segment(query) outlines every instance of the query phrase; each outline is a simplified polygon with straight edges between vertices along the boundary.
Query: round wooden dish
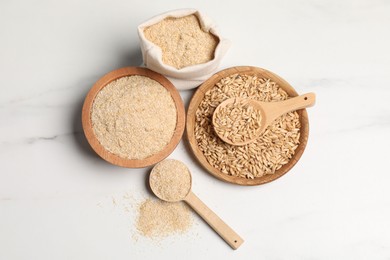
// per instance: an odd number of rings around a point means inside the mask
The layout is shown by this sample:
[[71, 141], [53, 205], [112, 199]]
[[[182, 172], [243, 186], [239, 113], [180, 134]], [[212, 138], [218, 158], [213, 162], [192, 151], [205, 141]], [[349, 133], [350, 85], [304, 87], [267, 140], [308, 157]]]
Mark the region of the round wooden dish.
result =
[[[179, 142], [183, 134], [185, 125], [185, 112], [183, 103], [179, 93], [170, 81], [162, 75], [145, 68], [133, 67], [125, 67], [108, 73], [96, 82], [87, 95], [82, 110], [82, 124], [85, 135], [89, 143], [95, 152], [103, 159], [115, 165], [130, 168], [139, 168], [152, 165], [166, 158], [175, 148]], [[133, 75], [138, 75], [148, 77], [158, 82], [169, 91], [176, 106], [177, 114], [177, 121], [175, 130], [172, 139], [165, 147], [165, 148], [158, 153], [144, 159], [125, 159], [106, 150], [100, 143], [96, 137], [92, 127], [91, 113], [92, 105], [97, 93], [109, 83], [119, 78]]]
[[289, 96], [298, 96], [298, 94], [290, 84], [277, 75], [267, 70], [255, 67], [243, 66], [238, 67], [234, 67], [223, 70], [215, 74], [201, 85], [195, 93], [191, 100], [188, 110], [187, 117], [187, 133], [191, 149], [203, 167], [214, 176], [221, 180], [235, 184], [250, 186], [251, 185], [258, 185], [270, 182], [280, 177], [289, 171], [298, 161], [303, 153], [307, 143], [309, 130], [308, 116], [305, 109], [298, 110], [301, 125], [300, 134], [300, 143], [292, 159], [280, 169], [273, 174], [267, 175], [253, 179], [249, 179], [227, 175], [210, 165], [198, 146], [194, 135], [195, 119], [196, 112], [200, 103], [203, 99], [206, 92], [214, 86], [219, 81], [223, 78], [237, 73], [243, 75], [256, 75], [260, 77], [268, 78], [277, 83], [282, 89], [286, 91]]

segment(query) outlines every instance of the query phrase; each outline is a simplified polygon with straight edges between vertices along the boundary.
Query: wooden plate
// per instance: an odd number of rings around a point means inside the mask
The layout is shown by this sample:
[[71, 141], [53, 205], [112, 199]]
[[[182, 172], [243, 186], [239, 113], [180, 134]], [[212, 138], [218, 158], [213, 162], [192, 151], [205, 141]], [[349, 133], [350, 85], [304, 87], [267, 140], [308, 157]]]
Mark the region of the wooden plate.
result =
[[309, 130], [308, 116], [305, 109], [298, 110], [301, 125], [300, 134], [300, 143], [296, 150], [292, 159], [280, 169], [273, 174], [267, 175], [253, 179], [247, 179], [240, 177], [231, 176], [223, 173], [209, 164], [207, 160], [199, 148], [196, 141], [194, 133], [196, 111], [206, 92], [214, 86], [219, 81], [223, 78], [237, 73], [241, 74], [252, 75], [268, 78], [277, 83], [282, 89], [286, 91], [289, 96], [298, 96], [298, 94], [290, 84], [277, 75], [267, 70], [255, 67], [242, 66], [240, 67], [234, 67], [223, 70], [215, 74], [201, 85], [195, 93], [191, 100], [187, 114], [187, 133], [191, 149], [202, 166], [211, 174], [221, 180], [235, 184], [244, 185], [258, 185], [270, 182], [280, 177], [289, 171], [298, 161], [303, 153], [307, 143]]
[[[162, 75], [145, 68], [135, 67], [125, 67], [108, 73], [96, 82], [87, 95], [82, 110], [82, 124], [85, 135], [89, 143], [95, 152], [103, 159], [115, 165], [130, 168], [139, 168], [152, 165], [166, 158], [175, 148], [179, 142], [183, 134], [185, 125], [185, 112], [183, 102], [179, 93], [170, 81]], [[177, 114], [177, 124], [172, 138], [162, 151], [147, 158], [143, 159], [126, 159], [118, 156], [108, 151], [101, 145], [96, 137], [92, 127], [91, 114], [92, 105], [97, 93], [109, 83], [119, 78], [133, 75], [146, 76], [158, 82], [169, 91], [176, 106]]]

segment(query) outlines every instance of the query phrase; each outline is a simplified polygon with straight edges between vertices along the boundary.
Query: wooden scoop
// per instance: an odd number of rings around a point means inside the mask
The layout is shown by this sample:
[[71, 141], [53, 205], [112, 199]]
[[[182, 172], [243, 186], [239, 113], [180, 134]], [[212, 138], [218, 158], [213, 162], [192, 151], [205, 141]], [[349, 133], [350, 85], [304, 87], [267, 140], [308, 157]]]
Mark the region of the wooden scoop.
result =
[[[237, 249], [244, 241], [240, 236], [221, 219], [199, 199], [191, 190], [192, 178], [190, 172], [186, 173], [183, 173], [183, 178], [190, 178], [188, 185], [185, 187], [187, 192], [183, 193], [183, 197], [174, 199], [166, 197], [163, 193], [160, 192], [162, 183], [167, 183], [166, 180], [161, 179], [161, 177], [157, 177], [157, 174], [153, 169], [149, 177], [149, 184], [153, 192], [156, 196], [162, 200], [169, 202], [173, 202], [184, 201], [189, 205], [211, 226], [225, 241], [228, 244], [234, 249]], [[179, 187], [178, 183], [173, 182], [169, 182], [170, 186], [164, 188], [171, 189], [182, 189], [185, 188], [181, 186]], [[159, 180], [161, 181], [156, 181], [156, 179]]]
[[308, 93], [303, 95], [291, 98], [287, 100], [276, 102], [262, 102], [252, 99], [248, 99], [237, 97], [228, 99], [222, 102], [214, 111], [212, 120], [214, 128], [218, 127], [216, 121], [216, 114], [218, 114], [221, 109], [232, 103], [237, 104], [242, 103], [241, 101], [245, 100], [247, 104], [253, 105], [253, 107], [261, 112], [261, 122], [260, 126], [256, 131], [252, 138], [248, 139], [244, 141], [234, 141], [221, 134], [220, 135], [220, 131], [215, 131], [220, 138], [227, 143], [238, 146], [247, 144], [252, 142], [257, 139], [260, 135], [275, 119], [284, 114], [293, 111], [313, 106], [315, 103], [315, 93]]

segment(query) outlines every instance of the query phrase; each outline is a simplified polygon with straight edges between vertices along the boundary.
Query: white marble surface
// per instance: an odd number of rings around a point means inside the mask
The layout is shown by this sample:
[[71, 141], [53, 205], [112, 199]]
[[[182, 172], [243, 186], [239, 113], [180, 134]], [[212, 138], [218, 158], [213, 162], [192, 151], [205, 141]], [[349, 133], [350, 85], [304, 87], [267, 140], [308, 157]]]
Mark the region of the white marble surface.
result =
[[[0, 1], [0, 259], [263, 259], [390, 259], [390, 172], [387, 166], [390, 143], [390, 2], [385, 0], [331, 1], [218, 1], [106, 1], [28, 1]], [[301, 93], [312, 91], [317, 93], [317, 104], [309, 112], [311, 132], [307, 149], [298, 164], [285, 176], [270, 184], [254, 187], [243, 187], [221, 182], [207, 174], [193, 158], [185, 142], [181, 143], [170, 157], [182, 160], [189, 165], [193, 174], [195, 192], [246, 240], [238, 251], [233, 251], [195, 215], [196, 224], [187, 234], [169, 238], [159, 243], [140, 238], [137, 242], [133, 239], [135, 212], [123, 208], [131, 203], [124, 198], [126, 193], [134, 199], [151, 196], [144, 187], [147, 169], [133, 170], [113, 166], [100, 159], [91, 151], [82, 133], [80, 115], [83, 98], [94, 82], [105, 73], [117, 68], [142, 63], [135, 26], [154, 15], [171, 9], [193, 7], [204, 11], [217, 21], [223, 34], [234, 43], [222, 66], [251, 65], [266, 68], [282, 76]], [[181, 92], [187, 105], [193, 92]]]

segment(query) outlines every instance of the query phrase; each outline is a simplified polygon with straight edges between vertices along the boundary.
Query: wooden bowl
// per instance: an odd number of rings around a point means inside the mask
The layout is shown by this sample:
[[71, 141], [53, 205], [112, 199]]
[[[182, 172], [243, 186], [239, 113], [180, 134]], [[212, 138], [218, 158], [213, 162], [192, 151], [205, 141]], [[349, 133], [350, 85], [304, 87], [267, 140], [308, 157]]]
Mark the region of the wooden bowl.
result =
[[300, 143], [296, 150], [294, 155], [287, 164], [284, 165], [273, 174], [264, 175], [264, 176], [252, 179], [248, 179], [229, 175], [223, 173], [209, 164], [207, 160], [199, 148], [196, 141], [194, 132], [195, 124], [195, 118], [196, 112], [200, 103], [203, 99], [206, 92], [210, 89], [223, 78], [235, 74], [257, 75], [259, 77], [268, 78], [277, 83], [282, 89], [286, 91], [289, 96], [298, 96], [298, 94], [290, 84], [277, 75], [267, 70], [255, 67], [243, 66], [238, 67], [234, 67], [223, 70], [215, 74], [201, 85], [197, 90], [191, 100], [187, 114], [187, 133], [191, 149], [202, 166], [210, 173], [217, 178], [224, 181], [240, 185], [258, 185], [270, 182], [280, 177], [288, 172], [298, 161], [303, 153], [307, 143], [309, 131], [308, 115], [305, 109], [298, 110], [299, 118], [301, 124], [300, 135]]
[[[162, 75], [145, 68], [135, 67], [127, 67], [118, 69], [108, 73], [96, 82], [87, 95], [82, 110], [82, 124], [85, 135], [89, 143], [95, 152], [103, 159], [115, 165], [130, 168], [139, 168], [149, 166], [159, 162], [166, 158], [175, 148], [180, 141], [184, 131], [185, 123], [185, 112], [184, 105], [179, 93], [170, 81]], [[171, 141], [158, 153], [144, 159], [125, 159], [106, 150], [99, 142], [92, 128], [91, 112], [94, 99], [101, 89], [111, 82], [119, 78], [134, 75], [138, 75], [148, 77], [158, 82], [169, 91], [176, 106], [177, 114], [177, 121], [175, 130]]]

